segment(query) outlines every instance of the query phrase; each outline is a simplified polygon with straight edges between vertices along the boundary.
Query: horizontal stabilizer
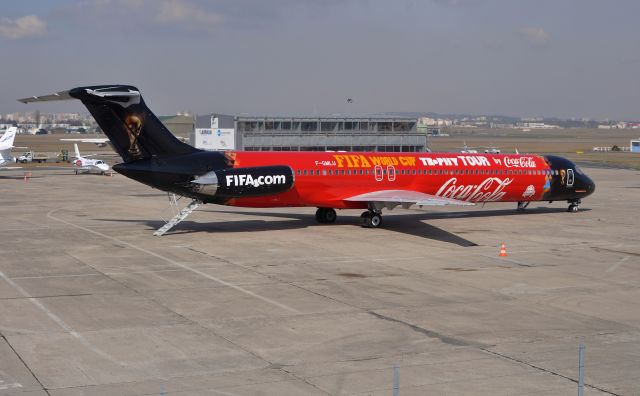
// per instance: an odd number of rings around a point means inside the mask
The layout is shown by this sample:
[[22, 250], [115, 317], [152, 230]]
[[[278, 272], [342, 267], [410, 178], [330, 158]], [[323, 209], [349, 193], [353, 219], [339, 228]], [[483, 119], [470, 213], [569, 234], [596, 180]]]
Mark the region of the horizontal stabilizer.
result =
[[47, 95], [27, 97], [27, 98], [19, 99], [17, 100], [25, 104], [33, 102], [58, 101], [69, 100], [75, 99], [69, 94], [69, 90], [65, 91], [62, 91], [55, 93]]

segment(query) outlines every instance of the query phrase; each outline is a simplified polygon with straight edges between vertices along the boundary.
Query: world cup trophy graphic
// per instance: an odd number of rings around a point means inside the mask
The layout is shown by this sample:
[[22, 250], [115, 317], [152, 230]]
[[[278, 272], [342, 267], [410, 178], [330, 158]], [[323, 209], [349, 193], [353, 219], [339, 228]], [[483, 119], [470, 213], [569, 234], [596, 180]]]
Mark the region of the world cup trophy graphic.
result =
[[130, 155], [134, 158], [139, 158], [142, 154], [140, 148], [138, 145], [138, 138], [142, 130], [142, 120], [136, 115], [128, 115], [125, 120], [125, 123], [129, 139], [129, 147], [128, 151]]

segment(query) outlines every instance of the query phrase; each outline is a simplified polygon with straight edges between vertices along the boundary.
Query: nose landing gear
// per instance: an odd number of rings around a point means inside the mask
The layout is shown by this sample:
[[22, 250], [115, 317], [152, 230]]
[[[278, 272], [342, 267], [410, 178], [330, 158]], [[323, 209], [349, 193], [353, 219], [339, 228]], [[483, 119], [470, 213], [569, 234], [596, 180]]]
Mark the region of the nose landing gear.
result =
[[572, 212], [574, 213], [579, 211], [579, 206], [581, 202], [580, 198], [576, 200], [571, 200], [569, 201], [568, 212]]

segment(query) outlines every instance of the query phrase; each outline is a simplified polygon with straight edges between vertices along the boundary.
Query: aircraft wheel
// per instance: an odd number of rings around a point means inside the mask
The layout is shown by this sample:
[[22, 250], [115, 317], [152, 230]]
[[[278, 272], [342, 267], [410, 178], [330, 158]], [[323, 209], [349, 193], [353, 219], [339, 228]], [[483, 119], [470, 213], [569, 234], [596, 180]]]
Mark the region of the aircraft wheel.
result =
[[362, 220], [362, 225], [363, 227], [372, 228], [378, 228], [382, 223], [382, 215], [374, 212], [368, 211], [363, 213], [362, 214], [361, 216]]
[[370, 227], [373, 228], [378, 228], [382, 223], [382, 217], [380, 214], [376, 213], [372, 213], [371, 217], [370, 218]]
[[319, 223], [324, 224], [328, 224], [333, 223], [336, 221], [337, 217], [336, 211], [332, 208], [319, 208], [316, 212], [316, 219]]
[[361, 214], [361, 225], [364, 227], [370, 227], [371, 225], [371, 212], [367, 211], [366, 211]]
[[575, 204], [571, 204], [570, 206], [569, 204], [568, 210], [569, 212], [573, 212], [574, 213], [579, 211], [579, 206]]
[[316, 221], [319, 223], [323, 223], [324, 208], [318, 208], [315, 215]]
[[330, 224], [335, 222], [337, 218], [337, 216], [336, 211], [332, 208], [325, 208], [324, 215], [324, 222]]
[[79, 174], [78, 173], [78, 171], [76, 170], [74, 170], [75, 175]]

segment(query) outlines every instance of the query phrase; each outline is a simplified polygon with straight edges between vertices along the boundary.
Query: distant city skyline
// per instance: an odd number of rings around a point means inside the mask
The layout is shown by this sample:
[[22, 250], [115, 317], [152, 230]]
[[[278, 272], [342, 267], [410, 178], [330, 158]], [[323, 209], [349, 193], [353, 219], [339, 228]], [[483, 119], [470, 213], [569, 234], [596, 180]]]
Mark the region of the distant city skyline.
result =
[[126, 83], [136, 85], [155, 114], [171, 114], [177, 112], [270, 115], [305, 114], [362, 114], [396, 112], [429, 112], [447, 114], [502, 115], [516, 117], [544, 117], [640, 120], [640, 29], [636, 20], [640, 12], [640, 2], [628, 0], [609, 2], [597, 0], [396, 0], [269, 0], [32, 0], [4, 2], [0, 15], [0, 46], [4, 58], [0, 81], [0, 113], [39, 110], [43, 113], [85, 112], [80, 103], [23, 106], [15, 99], [90, 84]]

